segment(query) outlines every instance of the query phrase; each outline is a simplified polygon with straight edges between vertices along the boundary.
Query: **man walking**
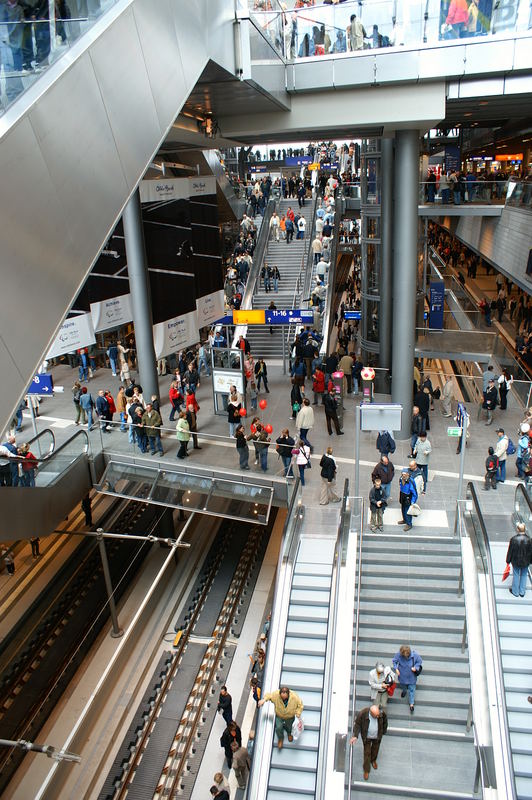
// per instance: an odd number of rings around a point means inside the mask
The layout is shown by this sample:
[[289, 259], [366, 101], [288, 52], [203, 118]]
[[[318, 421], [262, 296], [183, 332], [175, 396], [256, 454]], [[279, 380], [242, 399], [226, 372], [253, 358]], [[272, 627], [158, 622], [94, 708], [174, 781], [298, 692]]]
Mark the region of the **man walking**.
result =
[[374, 481], [374, 484], [369, 494], [370, 507], [371, 513], [370, 528], [373, 533], [377, 530], [383, 531], [383, 514], [387, 504], [386, 502], [385, 495], [381, 485], [381, 479], [377, 476]]
[[497, 474], [497, 482], [504, 483], [506, 478], [506, 464], [508, 445], [509, 443], [508, 438], [505, 434], [504, 429], [500, 428], [496, 431], [498, 439], [495, 448], [495, 454], [498, 458], [499, 466]]
[[160, 429], [162, 422], [160, 414], [154, 409], [151, 403], [147, 403], [145, 412], [142, 416], [142, 422], [150, 447], [152, 457], [158, 452], [159, 456], [163, 456], [164, 453], [161, 440]]
[[528, 568], [532, 561], [532, 541], [526, 532], [526, 528], [524, 523], [518, 523], [516, 527], [517, 532], [510, 540], [506, 558], [506, 563], [512, 565], [513, 575], [512, 587], [508, 589], [513, 596], [517, 596], [524, 597], [526, 593], [528, 573]]
[[285, 730], [288, 735], [288, 742], [293, 742], [292, 729], [295, 718], [301, 716], [304, 706], [300, 698], [297, 693], [285, 686], [281, 686], [279, 690], [265, 694], [263, 698], [257, 704], [259, 708], [266, 702], [270, 701], [274, 704], [275, 712], [275, 730], [278, 740], [278, 749], [282, 749]]
[[256, 379], [257, 391], [260, 391], [261, 385], [261, 380], [264, 384], [264, 387], [267, 393], [269, 393], [268, 383], [267, 366], [263, 358], [260, 358], [255, 365], [254, 371]]
[[387, 455], [383, 454], [382, 453], [380, 462], [375, 467], [371, 475], [372, 482], [375, 482], [377, 478], [381, 481], [382, 490], [386, 501], [390, 500], [391, 486], [394, 476], [395, 471], [394, 466]]
[[325, 505], [331, 502], [340, 502], [341, 498], [335, 493], [336, 477], [336, 462], [332, 455], [333, 451], [332, 447], [328, 447], [325, 453], [320, 460], [321, 473], [321, 480], [322, 486], [320, 496], [320, 505]]
[[386, 734], [388, 725], [386, 712], [377, 705], [363, 708], [356, 716], [353, 734], [350, 740], [351, 745], [355, 743], [360, 735], [363, 743], [363, 764], [364, 780], [369, 780], [370, 766], [375, 770], [378, 768], [377, 759], [382, 738]]
[[334, 425], [337, 436], [344, 435], [340, 428], [337, 412], [337, 401], [335, 395], [334, 389], [331, 389], [324, 397], [323, 403], [325, 412], [328, 434], [332, 436], [332, 428], [331, 421]]
[[422, 494], [426, 493], [428, 481], [428, 468], [429, 458], [432, 451], [432, 446], [427, 437], [426, 432], [422, 431], [419, 436], [415, 446], [414, 453], [417, 465], [419, 468], [423, 477], [423, 483]]

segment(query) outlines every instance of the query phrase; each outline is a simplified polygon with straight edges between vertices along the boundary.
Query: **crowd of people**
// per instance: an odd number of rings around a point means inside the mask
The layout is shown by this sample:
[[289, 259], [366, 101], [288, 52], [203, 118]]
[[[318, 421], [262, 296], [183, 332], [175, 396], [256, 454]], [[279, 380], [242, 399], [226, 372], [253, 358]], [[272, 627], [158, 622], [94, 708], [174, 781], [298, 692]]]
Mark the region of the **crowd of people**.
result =
[[478, 201], [489, 202], [502, 200], [505, 195], [509, 176], [503, 169], [493, 173], [486, 169], [477, 173], [454, 170], [442, 171], [439, 175], [435, 169], [429, 169], [424, 186], [425, 198], [428, 203], [436, 203], [438, 191], [443, 205], [452, 204], [457, 205]]

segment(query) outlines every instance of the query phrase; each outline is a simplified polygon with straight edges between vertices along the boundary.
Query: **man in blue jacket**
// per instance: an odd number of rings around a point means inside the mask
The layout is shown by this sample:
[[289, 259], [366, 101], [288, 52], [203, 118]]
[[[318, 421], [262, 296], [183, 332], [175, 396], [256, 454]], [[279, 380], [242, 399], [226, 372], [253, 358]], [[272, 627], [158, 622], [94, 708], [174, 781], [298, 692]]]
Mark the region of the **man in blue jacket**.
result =
[[392, 666], [398, 675], [398, 686], [402, 689], [401, 693], [401, 697], [405, 697], [408, 691], [410, 710], [410, 714], [414, 713], [415, 694], [417, 679], [422, 670], [422, 660], [419, 654], [409, 646], [403, 644], [395, 655], [392, 662]]
[[412, 515], [407, 512], [410, 506], [417, 501], [418, 495], [415, 484], [408, 470], [406, 469], [402, 471], [399, 484], [400, 494], [399, 500], [401, 505], [402, 519], [398, 521], [398, 524], [404, 525], [404, 530], [408, 531], [412, 529]]

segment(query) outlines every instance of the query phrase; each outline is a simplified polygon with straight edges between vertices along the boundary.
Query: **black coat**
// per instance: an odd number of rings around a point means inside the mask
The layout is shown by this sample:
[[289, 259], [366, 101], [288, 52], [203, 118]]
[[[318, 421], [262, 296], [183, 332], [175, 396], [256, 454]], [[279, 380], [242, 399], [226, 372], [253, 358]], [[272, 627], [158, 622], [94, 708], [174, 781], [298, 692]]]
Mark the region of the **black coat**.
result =
[[228, 728], [226, 728], [220, 739], [220, 746], [224, 748], [227, 756], [232, 756], [231, 743], [236, 740], [240, 748], [242, 741], [241, 731], [237, 724], [236, 729], [236, 735], [234, 738]]
[[321, 477], [326, 478], [328, 482], [332, 482], [334, 480], [336, 472], [336, 465], [334, 459], [330, 458], [329, 456], [324, 454], [320, 461], [321, 473]]
[[[366, 743], [369, 725], [369, 706], [362, 709], [356, 716], [353, 734], [356, 737], [361, 736], [363, 742]], [[388, 723], [386, 712], [381, 708], [378, 720], [378, 740], [380, 741], [385, 733], [386, 735]]]
[[520, 533], [513, 536], [510, 541], [506, 559], [506, 563], [518, 568], [528, 567], [532, 562], [532, 539], [525, 533]]
[[326, 416], [334, 417], [337, 413], [337, 405], [335, 397], [328, 393], [324, 395], [323, 402], [324, 407]]

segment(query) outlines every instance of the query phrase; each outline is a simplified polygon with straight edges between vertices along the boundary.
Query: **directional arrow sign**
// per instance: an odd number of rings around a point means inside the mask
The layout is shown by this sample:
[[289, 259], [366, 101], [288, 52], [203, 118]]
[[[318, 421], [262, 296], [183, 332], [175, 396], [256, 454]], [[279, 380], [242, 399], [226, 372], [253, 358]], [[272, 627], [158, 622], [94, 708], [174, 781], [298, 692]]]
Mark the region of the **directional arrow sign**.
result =
[[53, 395], [53, 379], [51, 375], [45, 374], [36, 374], [27, 391], [27, 394], [42, 395]]

